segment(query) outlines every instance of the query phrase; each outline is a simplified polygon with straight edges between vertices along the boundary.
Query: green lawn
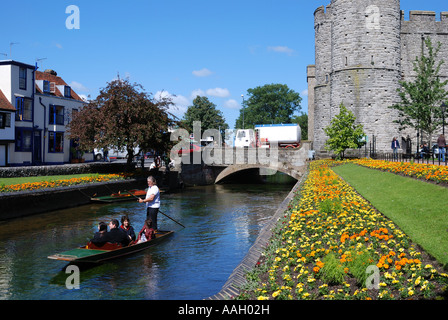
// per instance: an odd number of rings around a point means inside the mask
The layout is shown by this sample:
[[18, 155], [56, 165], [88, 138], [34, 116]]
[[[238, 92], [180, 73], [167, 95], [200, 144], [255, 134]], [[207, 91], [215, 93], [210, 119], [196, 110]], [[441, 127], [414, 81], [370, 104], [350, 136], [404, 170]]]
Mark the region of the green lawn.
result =
[[346, 164], [332, 169], [353, 187], [378, 210], [393, 221], [414, 241], [446, 267], [448, 266], [448, 189], [437, 185], [376, 170], [358, 166], [354, 164]]
[[30, 183], [34, 182], [51, 181], [62, 180], [76, 178], [88, 177], [97, 176], [97, 174], [77, 174], [73, 175], [64, 175], [44, 176], [26, 177], [4, 178], [0, 178], [0, 186], [4, 184], [5, 186], [17, 184]]

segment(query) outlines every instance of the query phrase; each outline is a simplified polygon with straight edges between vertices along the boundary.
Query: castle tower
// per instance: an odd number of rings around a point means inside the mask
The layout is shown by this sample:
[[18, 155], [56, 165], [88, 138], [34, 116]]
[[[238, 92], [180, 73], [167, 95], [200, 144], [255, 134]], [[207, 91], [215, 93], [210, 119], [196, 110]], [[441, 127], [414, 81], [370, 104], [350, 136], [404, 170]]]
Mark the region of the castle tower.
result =
[[342, 103], [355, 114], [357, 121], [363, 125], [365, 133], [370, 137], [374, 134], [377, 138], [377, 146], [379, 150], [389, 150], [391, 141], [394, 136], [399, 136], [398, 127], [393, 122], [397, 112], [387, 107], [396, 103], [398, 98], [397, 91], [401, 77], [401, 67], [400, 62], [401, 56], [400, 29], [401, 17], [399, 0], [332, 0], [330, 5], [324, 13], [322, 7], [316, 10], [315, 15], [316, 49], [316, 59], [315, 78], [316, 76], [314, 119], [314, 148], [318, 153], [324, 150], [324, 144], [327, 139], [323, 131], [333, 117], [339, 113], [339, 105]]
[[330, 124], [330, 119], [328, 116], [330, 113], [330, 76], [332, 68], [331, 63], [331, 29], [332, 25], [331, 16], [331, 7], [327, 6], [326, 11], [324, 5], [315, 10], [314, 16], [315, 20], [314, 24], [315, 34], [315, 62], [314, 75], [308, 69], [308, 76], [314, 76], [314, 103], [311, 103], [308, 111], [309, 117], [313, 123], [309, 127], [309, 131], [313, 131], [312, 135], [309, 134], [309, 139], [314, 141], [314, 149], [319, 151], [324, 148], [325, 136], [323, 129]]

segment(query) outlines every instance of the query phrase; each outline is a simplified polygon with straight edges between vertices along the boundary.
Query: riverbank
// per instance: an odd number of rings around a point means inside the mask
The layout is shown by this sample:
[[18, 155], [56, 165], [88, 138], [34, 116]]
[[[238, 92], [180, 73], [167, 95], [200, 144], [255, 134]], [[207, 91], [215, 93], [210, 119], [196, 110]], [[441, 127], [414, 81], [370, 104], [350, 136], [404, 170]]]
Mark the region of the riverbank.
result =
[[316, 161], [310, 164], [310, 172], [299, 193], [295, 196], [288, 209], [277, 223], [268, 244], [258, 260], [254, 269], [246, 274], [244, 285], [240, 287], [237, 299], [282, 300], [361, 300], [442, 299], [446, 298], [448, 278], [440, 263], [426, 253], [415, 243], [392, 221], [384, 216], [365, 200], [349, 185], [331, 170], [331, 166], [338, 164], [334, 161]]
[[[123, 173], [117, 170], [125, 168], [119, 163], [92, 163], [46, 167], [36, 167], [6, 168], [1, 170], [1, 177], [34, 177], [45, 174], [51, 177], [55, 174], [66, 175], [68, 179], [72, 174], [94, 173], [99, 175], [88, 179], [74, 179], [58, 180], [40, 183], [39, 182], [13, 186], [2, 186], [0, 194], [0, 220], [7, 220], [57, 210], [80, 206], [90, 203], [93, 196], [104, 196], [123, 191], [135, 189], [143, 189], [147, 188], [146, 177], [151, 174], [157, 179], [159, 187], [165, 190], [173, 191], [181, 187], [179, 172], [175, 171], [166, 172], [162, 170], [137, 171], [133, 173]], [[100, 173], [113, 173], [104, 177]]]
[[77, 185], [47, 189], [47, 188], [35, 190], [6, 193], [0, 193], [0, 220], [7, 220], [63, 209], [80, 206], [90, 203], [93, 196], [103, 196], [120, 191], [145, 188], [146, 186], [146, 179], [130, 179], [124, 180], [93, 183], [82, 185]]

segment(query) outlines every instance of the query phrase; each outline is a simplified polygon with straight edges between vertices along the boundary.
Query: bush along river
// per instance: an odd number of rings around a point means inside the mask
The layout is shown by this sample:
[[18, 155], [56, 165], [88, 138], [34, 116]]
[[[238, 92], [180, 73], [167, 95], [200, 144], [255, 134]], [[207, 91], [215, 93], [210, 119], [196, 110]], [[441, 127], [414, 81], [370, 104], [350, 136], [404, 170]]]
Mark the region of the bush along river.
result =
[[121, 216], [128, 215], [136, 232], [140, 230], [146, 217], [144, 206], [136, 201], [110, 204], [94, 204], [7, 221], [0, 222], [0, 300], [32, 299], [37, 300], [86, 300], [109, 299], [196, 300], [203, 299], [218, 293], [234, 269], [242, 260], [264, 226], [295, 184], [228, 184], [189, 188], [178, 193], [162, 194], [161, 211], [183, 224], [185, 229], [159, 213], [158, 219], [159, 229], [176, 231], [173, 235], [159, 244], [144, 251], [81, 271], [79, 275], [79, 289], [71, 279], [72, 273], [67, 273], [67, 262], [47, 259], [49, 255], [69, 250], [86, 244], [93, 236], [99, 221], [109, 222], [113, 218], [120, 220]]

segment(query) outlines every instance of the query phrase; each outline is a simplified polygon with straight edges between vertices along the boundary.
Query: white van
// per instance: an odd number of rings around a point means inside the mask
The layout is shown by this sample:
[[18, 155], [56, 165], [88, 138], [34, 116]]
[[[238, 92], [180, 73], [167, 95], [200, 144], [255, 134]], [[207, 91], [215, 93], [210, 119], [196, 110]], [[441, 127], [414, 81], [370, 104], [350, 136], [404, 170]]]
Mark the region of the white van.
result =
[[235, 144], [234, 142], [235, 147], [254, 147], [256, 146], [256, 142], [255, 133], [253, 129], [238, 129], [236, 133], [235, 140]]

